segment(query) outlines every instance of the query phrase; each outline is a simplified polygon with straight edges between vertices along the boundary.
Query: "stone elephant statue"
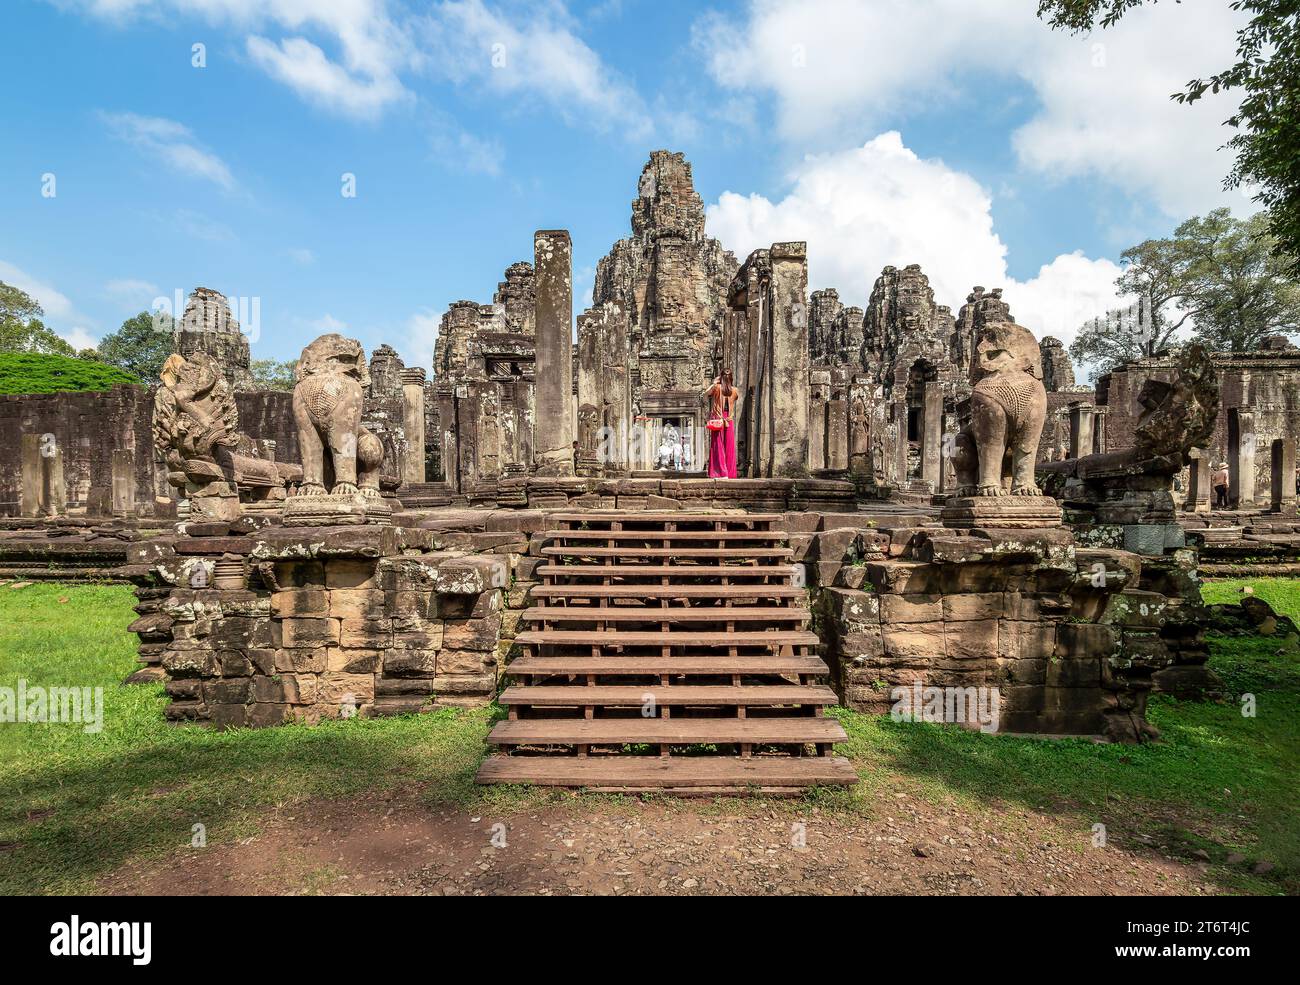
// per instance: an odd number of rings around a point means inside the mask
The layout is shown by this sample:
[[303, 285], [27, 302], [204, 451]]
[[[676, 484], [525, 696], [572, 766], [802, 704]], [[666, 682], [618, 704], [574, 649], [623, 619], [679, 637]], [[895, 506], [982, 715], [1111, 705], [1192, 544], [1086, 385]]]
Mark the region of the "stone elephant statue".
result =
[[378, 438], [361, 425], [365, 389], [369, 384], [369, 374], [361, 343], [332, 332], [316, 339], [304, 349], [296, 368], [293, 407], [303, 465], [303, 479], [297, 495], [308, 496], [360, 494], [371, 499], [381, 497], [379, 479], [384, 450]]
[[1010, 322], [994, 322], [981, 329], [972, 368], [973, 389], [969, 401], [969, 419], [956, 437], [953, 462], [960, 496], [1043, 495], [1035, 481], [1035, 462], [1048, 408], [1039, 347], [1030, 330]]

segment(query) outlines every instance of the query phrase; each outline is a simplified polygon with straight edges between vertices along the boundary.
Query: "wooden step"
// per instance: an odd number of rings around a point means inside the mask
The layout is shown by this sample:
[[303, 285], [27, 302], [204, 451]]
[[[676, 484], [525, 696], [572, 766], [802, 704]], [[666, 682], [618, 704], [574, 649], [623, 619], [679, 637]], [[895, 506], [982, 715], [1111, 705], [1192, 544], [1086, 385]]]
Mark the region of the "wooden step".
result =
[[545, 556], [637, 558], [641, 557], [664, 558], [733, 558], [740, 564], [747, 563], [750, 559], [769, 558], [790, 558], [794, 552], [788, 548], [656, 548], [633, 546], [610, 547], [561, 546], [543, 548], [541, 553]]
[[487, 739], [490, 744], [564, 744], [587, 745], [629, 744], [686, 745], [722, 743], [775, 744], [832, 743], [847, 741], [847, 735], [838, 721], [824, 717], [748, 718], [598, 719], [547, 719], [502, 721], [493, 728]]
[[569, 707], [640, 707], [645, 703], [647, 695], [652, 696], [656, 705], [689, 706], [734, 706], [738, 707], [791, 705], [812, 706], [834, 706], [838, 700], [831, 688], [817, 685], [719, 686], [706, 685], [588, 686], [537, 686], [518, 685], [507, 688], [497, 700], [504, 706]]
[[852, 785], [858, 779], [852, 764], [844, 757], [736, 757], [586, 756], [545, 757], [496, 755], [486, 758], [475, 779], [479, 784], [504, 783], [579, 787], [608, 792], [668, 791], [699, 795], [735, 793], [796, 794], [812, 787]]
[[523, 656], [517, 658], [505, 668], [505, 673], [516, 676], [573, 675], [628, 675], [635, 674], [658, 675], [827, 675], [829, 671], [824, 661], [815, 656], [785, 656], [764, 654], [744, 656], [720, 654], [696, 656]]
[[528, 622], [682, 622], [780, 622], [805, 621], [811, 618], [810, 610], [793, 607], [733, 606], [678, 608], [658, 606], [536, 606], [522, 611], [521, 618]]
[[608, 530], [558, 529], [545, 531], [541, 536], [550, 539], [581, 540], [660, 540], [745, 541], [749, 540], [772, 541], [786, 540], [788, 533], [778, 530], [671, 531], [665, 530]]
[[708, 601], [744, 598], [803, 598], [806, 594], [805, 589], [790, 585], [732, 585], [536, 585], [529, 591], [532, 598], [611, 598], [704, 600]]
[[820, 638], [814, 633], [807, 631], [775, 631], [702, 633], [695, 631], [629, 631], [619, 632], [609, 629], [600, 631], [530, 630], [517, 634], [515, 642], [522, 645], [580, 645], [589, 646], [612, 645], [677, 646], [685, 645], [717, 647], [767, 645], [793, 646], [797, 645], [816, 646]]
[[777, 564], [757, 565], [573, 565], [542, 564], [536, 570], [540, 576], [599, 577], [653, 576], [658, 577], [672, 576], [709, 577], [757, 577], [762, 576], [793, 577], [795, 566]]
[[593, 510], [588, 512], [551, 514], [550, 519], [560, 523], [624, 522], [629, 521], [639, 523], [671, 523], [675, 524], [709, 522], [737, 523], [760, 522], [770, 523], [784, 520], [784, 515], [775, 513], [716, 513], [675, 510], [669, 511], [643, 511]]

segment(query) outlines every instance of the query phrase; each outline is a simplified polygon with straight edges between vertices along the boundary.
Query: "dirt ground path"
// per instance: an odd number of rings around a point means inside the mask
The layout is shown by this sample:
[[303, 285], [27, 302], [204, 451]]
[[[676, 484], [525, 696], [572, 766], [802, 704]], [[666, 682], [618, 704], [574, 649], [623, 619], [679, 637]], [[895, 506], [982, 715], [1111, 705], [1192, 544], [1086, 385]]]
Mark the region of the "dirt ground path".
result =
[[364, 802], [310, 801], [267, 816], [258, 835], [233, 843], [184, 850], [152, 864], [127, 865], [99, 882], [102, 892], [129, 894], [411, 894], [466, 895], [523, 894], [1030, 894], [1211, 894], [1219, 892], [1202, 868], [1141, 847], [1091, 847], [1091, 834], [1078, 820], [1002, 806], [969, 812], [897, 794], [882, 798], [865, 816], [792, 805], [619, 802], [584, 799], [494, 815], [422, 804], [412, 793]]

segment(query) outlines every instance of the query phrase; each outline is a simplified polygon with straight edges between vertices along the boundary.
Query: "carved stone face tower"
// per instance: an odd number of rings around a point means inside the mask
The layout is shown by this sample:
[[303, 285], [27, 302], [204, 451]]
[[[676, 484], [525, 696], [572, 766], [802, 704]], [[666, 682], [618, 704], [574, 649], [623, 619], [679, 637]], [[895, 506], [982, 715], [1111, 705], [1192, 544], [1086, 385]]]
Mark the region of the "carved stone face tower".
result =
[[[589, 325], [601, 324], [608, 332], [610, 317], [623, 318], [627, 327], [612, 334], [626, 340], [631, 406], [641, 420], [628, 423], [649, 430], [632, 446], [643, 450], [640, 458], [627, 464], [634, 469], [653, 469], [661, 432], [671, 423], [689, 451], [684, 457], [697, 470], [704, 445], [698, 395], [715, 374], [729, 283], [739, 264], [720, 242], [705, 235], [703, 201], [694, 188], [691, 167], [682, 154], [661, 150], [653, 151], [638, 180], [636, 198], [632, 201], [631, 237], [618, 241], [597, 266]], [[579, 405], [603, 406], [595, 394], [585, 391], [579, 376]]]
[[249, 341], [241, 331], [239, 323], [231, 313], [226, 297], [213, 289], [198, 287], [190, 294], [175, 334], [175, 348], [178, 353], [187, 358], [199, 354], [211, 356], [221, 368], [231, 387], [236, 390], [253, 390]]

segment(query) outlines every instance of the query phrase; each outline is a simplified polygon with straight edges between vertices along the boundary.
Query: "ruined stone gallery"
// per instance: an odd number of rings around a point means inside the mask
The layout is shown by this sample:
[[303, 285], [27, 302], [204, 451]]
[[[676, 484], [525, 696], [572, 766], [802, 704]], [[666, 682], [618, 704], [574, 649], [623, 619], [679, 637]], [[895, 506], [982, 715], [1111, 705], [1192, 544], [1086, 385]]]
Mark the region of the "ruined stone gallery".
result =
[[[853, 767], [833, 750], [847, 735], [826, 707], [933, 718], [992, 731], [1144, 741], [1157, 735], [1144, 712], [1154, 691], [1198, 699], [1220, 687], [1207, 662], [1199, 571], [1298, 565], [1295, 487], [1300, 352], [1278, 338], [1257, 352], [1218, 354], [1195, 346], [1122, 365], [1090, 388], [1077, 385], [1063, 345], [1015, 321], [1015, 297], [974, 285], [955, 308], [940, 303], [919, 265], [886, 266], [870, 284], [841, 286], [868, 299], [865, 309], [845, 306], [833, 287], [810, 292], [807, 244], [779, 241], [740, 260], [705, 231], [703, 206], [683, 155], [655, 150], [635, 185], [629, 232], [597, 263], [591, 305], [575, 315], [572, 238], [562, 228], [534, 232], [531, 257], [507, 266], [490, 303], [458, 300], [443, 314], [429, 371], [332, 333], [303, 348], [290, 393], [253, 390], [248, 344], [222, 295], [201, 287], [191, 295], [158, 384], [99, 392], [0, 397], [1, 572], [36, 577], [112, 577], [136, 585], [141, 680], [165, 680], [168, 719], [226, 728], [501, 704], [479, 781], [682, 791], [792, 790], [856, 782]], [[710, 385], [725, 372], [734, 383], [737, 479], [708, 479]], [[1210, 511], [1209, 470], [1223, 460], [1232, 472], [1231, 508]]]

